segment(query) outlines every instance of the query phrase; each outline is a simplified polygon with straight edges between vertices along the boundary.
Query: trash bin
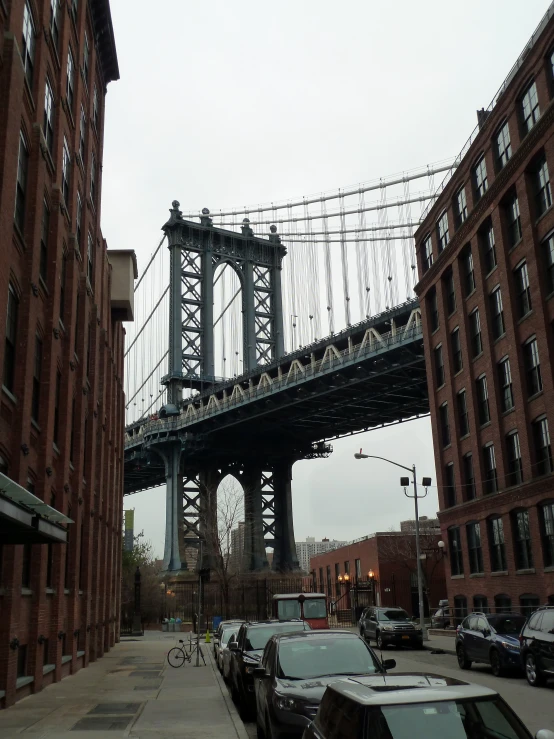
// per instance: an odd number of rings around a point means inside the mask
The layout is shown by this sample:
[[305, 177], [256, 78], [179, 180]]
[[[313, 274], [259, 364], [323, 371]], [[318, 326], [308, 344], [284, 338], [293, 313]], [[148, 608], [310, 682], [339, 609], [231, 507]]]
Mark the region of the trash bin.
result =
[[214, 632], [215, 632], [222, 621], [222, 617], [218, 616], [214, 616], [213, 618], [213, 622], [212, 627]]
[[162, 630], [163, 632], [167, 632], [168, 630], [168, 624], [167, 622], [163, 622], [162, 625]]

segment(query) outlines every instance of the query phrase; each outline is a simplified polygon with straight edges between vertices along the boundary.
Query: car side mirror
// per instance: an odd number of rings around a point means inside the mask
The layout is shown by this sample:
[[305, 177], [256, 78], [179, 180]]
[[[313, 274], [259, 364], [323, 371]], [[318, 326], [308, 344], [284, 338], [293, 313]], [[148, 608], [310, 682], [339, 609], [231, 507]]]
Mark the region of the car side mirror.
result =
[[491, 631], [488, 629], [483, 629], [483, 631], [482, 632], [484, 637], [489, 637], [491, 635]]
[[554, 732], [550, 730], [546, 729], [542, 729], [536, 732], [535, 739], [554, 739]]
[[387, 659], [382, 662], [382, 664], [385, 670], [387, 670], [392, 669], [396, 667], [396, 660], [394, 659]]
[[261, 666], [257, 666], [256, 668], [255, 666], [253, 673], [254, 677], [263, 678], [267, 678], [271, 676], [266, 672], [265, 668]]
[[237, 641], [233, 641], [229, 643], [228, 647], [230, 651], [237, 651], [239, 650], [239, 646]]

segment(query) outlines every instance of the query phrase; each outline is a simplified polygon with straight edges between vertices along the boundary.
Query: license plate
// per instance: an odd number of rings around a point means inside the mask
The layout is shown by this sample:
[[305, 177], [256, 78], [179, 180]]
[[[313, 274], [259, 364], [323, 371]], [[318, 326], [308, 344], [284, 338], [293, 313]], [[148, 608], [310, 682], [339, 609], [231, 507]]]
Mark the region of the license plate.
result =
[[405, 639], [407, 640], [411, 637], [407, 636], [402, 636], [402, 639]]

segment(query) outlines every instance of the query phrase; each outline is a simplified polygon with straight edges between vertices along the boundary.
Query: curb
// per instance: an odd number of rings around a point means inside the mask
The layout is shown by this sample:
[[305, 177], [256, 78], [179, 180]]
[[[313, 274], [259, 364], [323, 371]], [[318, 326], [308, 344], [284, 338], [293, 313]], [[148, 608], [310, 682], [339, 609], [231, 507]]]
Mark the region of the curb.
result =
[[437, 645], [433, 645], [424, 643], [423, 646], [426, 651], [430, 651], [432, 652], [436, 650], [440, 650], [439, 654], [440, 653], [448, 654], [456, 657], [456, 653], [455, 649], [449, 649], [441, 647]]
[[247, 732], [235, 706], [230, 696], [224, 681], [220, 674], [216, 664], [214, 662], [212, 653], [210, 649], [208, 660], [210, 666], [213, 672], [229, 714], [234, 726], [238, 739], [249, 739]]

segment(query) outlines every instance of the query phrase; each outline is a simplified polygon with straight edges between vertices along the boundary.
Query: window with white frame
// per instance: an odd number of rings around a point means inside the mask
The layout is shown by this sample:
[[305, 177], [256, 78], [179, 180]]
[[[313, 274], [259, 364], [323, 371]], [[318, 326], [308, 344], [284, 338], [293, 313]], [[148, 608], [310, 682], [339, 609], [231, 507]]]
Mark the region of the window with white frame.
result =
[[66, 93], [67, 103], [71, 111], [73, 109], [74, 93], [74, 61], [72, 52], [70, 47], [68, 50], [67, 65]]
[[53, 145], [53, 132], [54, 100], [53, 91], [48, 78], [46, 78], [45, 85], [45, 97], [43, 123], [43, 133], [49, 151], [52, 153]]
[[497, 169], [499, 170], [503, 168], [512, 156], [512, 152], [508, 122], [506, 121], [495, 136], [496, 152]]
[[540, 110], [537, 89], [535, 81], [534, 81], [528, 86], [521, 99], [521, 111], [522, 125], [524, 133], [529, 132], [534, 126], [540, 118]]
[[24, 228], [24, 222], [26, 201], [27, 181], [29, 155], [26, 141], [22, 132], [20, 132], [19, 140], [18, 161], [14, 220], [20, 231], [23, 232]]
[[32, 89], [34, 68], [35, 50], [35, 40], [36, 34], [34, 22], [30, 4], [27, 0], [24, 7], [22, 38], [22, 52], [21, 54], [26, 78], [30, 88]]
[[64, 140], [62, 154], [62, 192], [66, 205], [69, 203], [70, 175], [71, 165], [71, 160], [68, 142], [64, 135]]
[[473, 171], [475, 193], [477, 201], [486, 193], [488, 186], [487, 174], [485, 157], [483, 155], [475, 165]]
[[444, 250], [447, 245], [449, 241], [448, 218], [446, 210], [440, 217], [437, 223], [437, 234], [438, 248], [439, 254]]

